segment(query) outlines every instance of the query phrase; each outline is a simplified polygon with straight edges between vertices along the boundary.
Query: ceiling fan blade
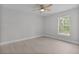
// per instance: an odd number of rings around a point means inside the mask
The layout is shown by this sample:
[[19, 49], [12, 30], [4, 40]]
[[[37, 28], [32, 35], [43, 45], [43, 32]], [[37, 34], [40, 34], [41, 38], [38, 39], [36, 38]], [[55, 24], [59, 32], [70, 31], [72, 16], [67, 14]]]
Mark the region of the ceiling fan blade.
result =
[[51, 9], [47, 9], [44, 11], [51, 11]]
[[44, 8], [44, 4], [40, 4], [40, 8], [43, 9]]
[[47, 4], [47, 5], [43, 7], [46, 8], [53, 6], [52, 5], [52, 4]]
[[[41, 11], [45, 12], [50, 11], [50, 6], [52, 6], [52, 4], [39, 4], [37, 5], [41, 8], [36, 8], [36, 10]], [[34, 11], [35, 11], [35, 10], [34, 9]], [[43, 11], [43, 10], [44, 10], [45, 11]]]

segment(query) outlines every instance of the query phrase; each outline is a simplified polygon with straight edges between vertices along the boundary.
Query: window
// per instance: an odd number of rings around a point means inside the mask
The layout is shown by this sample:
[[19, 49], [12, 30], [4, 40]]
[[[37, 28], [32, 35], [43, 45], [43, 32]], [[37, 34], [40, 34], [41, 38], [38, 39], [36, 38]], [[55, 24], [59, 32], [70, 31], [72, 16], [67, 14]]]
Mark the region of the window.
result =
[[58, 34], [66, 35], [69, 36], [70, 34], [70, 17], [68, 16], [62, 16], [64, 17], [59, 17], [58, 22]]

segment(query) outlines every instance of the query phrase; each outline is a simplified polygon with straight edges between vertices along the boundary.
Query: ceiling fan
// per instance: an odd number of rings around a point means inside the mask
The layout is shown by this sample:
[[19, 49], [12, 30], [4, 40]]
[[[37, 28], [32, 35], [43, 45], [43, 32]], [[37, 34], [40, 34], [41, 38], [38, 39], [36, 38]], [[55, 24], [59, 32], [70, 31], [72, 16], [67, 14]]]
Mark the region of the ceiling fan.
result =
[[53, 5], [51, 4], [39, 4], [39, 9], [38, 10], [42, 12], [48, 11], [52, 10], [49, 8]]

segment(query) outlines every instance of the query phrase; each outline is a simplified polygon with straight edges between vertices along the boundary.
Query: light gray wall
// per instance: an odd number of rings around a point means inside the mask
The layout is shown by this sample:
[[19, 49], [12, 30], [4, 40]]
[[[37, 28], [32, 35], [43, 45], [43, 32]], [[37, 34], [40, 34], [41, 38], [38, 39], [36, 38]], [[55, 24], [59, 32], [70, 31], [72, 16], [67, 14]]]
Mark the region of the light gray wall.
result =
[[[79, 32], [78, 27], [79, 29], [79, 22], [78, 24], [79, 20], [79, 9], [77, 8], [69, 10], [63, 12], [57, 13], [50, 16], [46, 16], [45, 19], [45, 35], [50, 36], [54, 38], [61, 39], [62, 40], [69, 41], [77, 43], [79, 42], [79, 38], [78, 34]], [[71, 22], [71, 36], [67, 37], [69, 36], [58, 35], [58, 17], [62, 16], [66, 16], [66, 15], [70, 16]]]
[[0, 4], [0, 42], [1, 40], [1, 36], [2, 38], [1, 34], [2, 36], [1, 31], [2, 19], [1, 14], [2, 16], [2, 6]]
[[0, 9], [1, 10], [2, 9], [2, 11], [1, 11], [0, 11], [1, 12], [2, 12], [2, 14], [0, 13], [0, 14], [1, 19], [0, 17], [1, 24], [0, 22], [1, 26], [0, 29], [2, 30], [1, 33], [1, 37], [0, 42], [10, 41], [14, 40], [21, 39], [34, 36], [41, 35], [42, 35], [42, 30], [43, 32], [42, 26], [43, 22], [42, 24], [42, 17], [38, 15], [27, 13], [17, 10], [10, 9], [8, 8], [3, 7], [1, 8]]
[[[17, 10], [12, 9], [3, 7], [0, 5], [0, 35], [1, 33], [0, 38], [0, 42], [11, 41], [24, 38], [29, 37], [40, 35], [44, 35], [45, 37], [45, 35], [50, 36], [54, 38], [57, 38], [63, 40], [75, 42], [79, 42], [79, 36], [78, 36], [79, 34], [78, 29], [79, 31], [79, 26], [78, 21], [79, 23], [79, 16], [78, 18], [79, 14], [79, 9], [76, 8], [76, 9], [69, 10], [62, 12], [54, 14], [50, 16], [40, 16], [32, 13], [28, 13]], [[56, 19], [60, 16], [61, 16], [63, 15], [67, 15], [71, 17], [71, 26], [72, 24], [71, 29], [72, 29], [71, 31], [71, 35], [70, 37], [58, 35], [57, 33], [58, 23], [58, 19]]]

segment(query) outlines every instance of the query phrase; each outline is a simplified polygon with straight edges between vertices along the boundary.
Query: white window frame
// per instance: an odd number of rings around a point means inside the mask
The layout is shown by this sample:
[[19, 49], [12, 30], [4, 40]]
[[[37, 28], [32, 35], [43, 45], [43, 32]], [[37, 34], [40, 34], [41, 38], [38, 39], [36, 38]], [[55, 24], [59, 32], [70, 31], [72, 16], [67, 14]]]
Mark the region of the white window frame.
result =
[[[69, 17], [70, 18], [70, 16], [60, 16], [60, 17], [58, 17], [58, 33], [59, 35], [70, 36], [71, 33], [68, 33], [68, 34], [62, 33], [59, 31], [59, 26], [60, 26], [60, 18], [63, 18], [63, 17]], [[71, 30], [71, 25], [70, 25], [70, 30]], [[71, 23], [70, 23], [71, 24]]]

